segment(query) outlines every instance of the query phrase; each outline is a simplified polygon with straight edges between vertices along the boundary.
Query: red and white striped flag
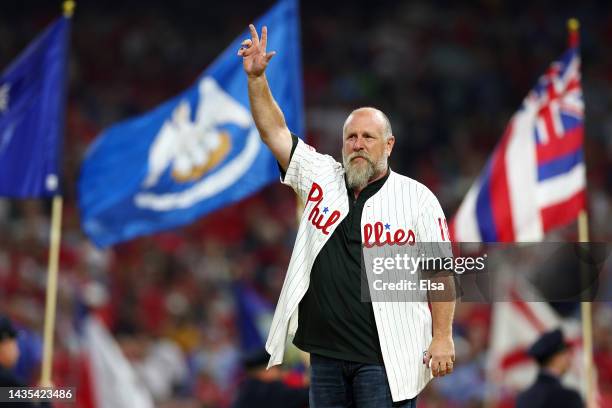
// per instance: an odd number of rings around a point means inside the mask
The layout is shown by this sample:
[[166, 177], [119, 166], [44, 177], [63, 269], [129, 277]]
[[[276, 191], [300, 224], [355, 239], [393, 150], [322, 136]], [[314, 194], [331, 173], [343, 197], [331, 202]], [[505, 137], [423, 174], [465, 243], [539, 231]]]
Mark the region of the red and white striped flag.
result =
[[584, 123], [584, 104], [581, 86], [579, 50], [577, 46], [571, 46], [558, 61], [553, 62], [524, 100], [522, 106], [511, 119], [502, 138], [482, 172], [465, 197], [451, 224], [451, 233], [455, 242], [529, 242], [540, 241], [549, 230], [571, 223], [586, 206], [586, 182], [583, 143]]

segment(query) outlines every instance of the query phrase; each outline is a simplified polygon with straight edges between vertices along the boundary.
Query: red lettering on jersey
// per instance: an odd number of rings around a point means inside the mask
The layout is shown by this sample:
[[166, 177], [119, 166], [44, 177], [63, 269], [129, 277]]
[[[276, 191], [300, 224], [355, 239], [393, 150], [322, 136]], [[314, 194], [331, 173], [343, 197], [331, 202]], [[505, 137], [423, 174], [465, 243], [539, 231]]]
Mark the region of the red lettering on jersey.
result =
[[382, 246], [386, 244], [391, 245], [403, 245], [407, 244], [411, 246], [415, 244], [416, 240], [414, 231], [410, 229], [406, 230], [399, 228], [392, 235], [391, 231], [384, 231], [384, 226], [382, 222], [377, 222], [373, 225], [369, 223], [365, 224], [363, 229], [364, 245], [366, 248], [370, 248], [374, 246]]
[[444, 230], [442, 223], [442, 218], [438, 218], [438, 222], [441, 236], [442, 241], [445, 241], [445, 237]]
[[449, 231], [448, 233], [448, 228], [447, 221], [446, 219], [442, 220], [444, 221], [445, 230], [448, 236], [448, 240], [450, 241], [451, 239]]
[[320, 210], [320, 204], [323, 199], [323, 190], [318, 184], [313, 182], [312, 186], [307, 198], [307, 202], [314, 202], [315, 204], [308, 215], [308, 219], [317, 229], [321, 230], [324, 234], [328, 235], [330, 227], [340, 219], [340, 212], [336, 210], [332, 212], [325, 222], [324, 219], [325, 215]]

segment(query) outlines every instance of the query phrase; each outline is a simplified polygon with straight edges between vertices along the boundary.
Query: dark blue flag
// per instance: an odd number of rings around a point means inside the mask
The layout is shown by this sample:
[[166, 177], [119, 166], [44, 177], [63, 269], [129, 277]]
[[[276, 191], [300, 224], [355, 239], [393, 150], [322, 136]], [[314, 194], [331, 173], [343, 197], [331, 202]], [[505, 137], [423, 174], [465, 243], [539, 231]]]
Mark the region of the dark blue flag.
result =
[[269, 331], [272, 319], [273, 309], [273, 305], [256, 292], [255, 290], [246, 284], [237, 281], [233, 285], [237, 322], [240, 341], [240, 347], [243, 352], [252, 352], [264, 349], [267, 331]]
[[52, 24], [38, 37], [27, 48], [0, 76], [0, 196], [5, 196], [18, 198], [51, 196], [59, 194], [59, 155], [62, 143], [65, 103], [65, 87], [70, 20], [63, 16]]
[[[115, 125], [102, 133], [90, 148], [83, 164], [78, 185], [80, 211], [83, 231], [100, 247], [189, 223], [210, 212], [251, 195], [279, 177], [275, 159], [268, 148], [262, 143], [249, 111], [246, 76], [242, 67], [242, 59], [236, 55], [242, 40], [251, 36], [246, 29], [203, 73], [192, 87], [148, 113]], [[266, 70], [272, 92], [285, 115], [289, 129], [299, 135], [303, 134], [303, 104], [297, 0], [282, 0], [255, 22], [259, 30], [263, 24], [269, 26], [268, 49], [278, 51]]]

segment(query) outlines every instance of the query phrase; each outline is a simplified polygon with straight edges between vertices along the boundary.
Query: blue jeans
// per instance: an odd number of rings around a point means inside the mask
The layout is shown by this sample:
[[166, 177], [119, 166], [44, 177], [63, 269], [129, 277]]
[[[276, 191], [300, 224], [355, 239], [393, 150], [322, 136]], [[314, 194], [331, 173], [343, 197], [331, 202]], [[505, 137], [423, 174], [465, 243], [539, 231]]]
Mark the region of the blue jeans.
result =
[[357, 363], [325, 357], [311, 353], [310, 358], [311, 363], [310, 408], [343, 408], [347, 407], [362, 408], [378, 408], [395, 407], [416, 408], [416, 398], [399, 402], [393, 403], [384, 365]]

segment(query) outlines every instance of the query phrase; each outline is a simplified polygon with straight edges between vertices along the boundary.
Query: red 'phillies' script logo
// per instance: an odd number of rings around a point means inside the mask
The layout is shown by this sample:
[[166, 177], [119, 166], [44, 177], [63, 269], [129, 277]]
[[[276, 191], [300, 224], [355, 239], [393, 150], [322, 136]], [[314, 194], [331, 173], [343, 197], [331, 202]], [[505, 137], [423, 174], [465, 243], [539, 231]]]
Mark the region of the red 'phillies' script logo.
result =
[[364, 245], [366, 248], [370, 248], [374, 246], [382, 246], [386, 244], [391, 245], [402, 245], [407, 244], [413, 246], [416, 240], [414, 231], [410, 229], [406, 230], [399, 228], [392, 234], [390, 230], [390, 225], [388, 224], [383, 225], [383, 222], [377, 222], [373, 224], [365, 224], [363, 229], [364, 241]]
[[318, 184], [313, 182], [311, 189], [308, 195], [307, 202], [314, 202], [316, 203], [309, 213], [308, 220], [318, 229], [328, 236], [329, 233], [328, 228], [332, 226], [340, 217], [340, 212], [336, 210], [332, 212], [325, 222], [324, 221], [325, 214], [329, 211], [325, 206], [321, 212], [320, 204], [323, 199], [323, 190]]

